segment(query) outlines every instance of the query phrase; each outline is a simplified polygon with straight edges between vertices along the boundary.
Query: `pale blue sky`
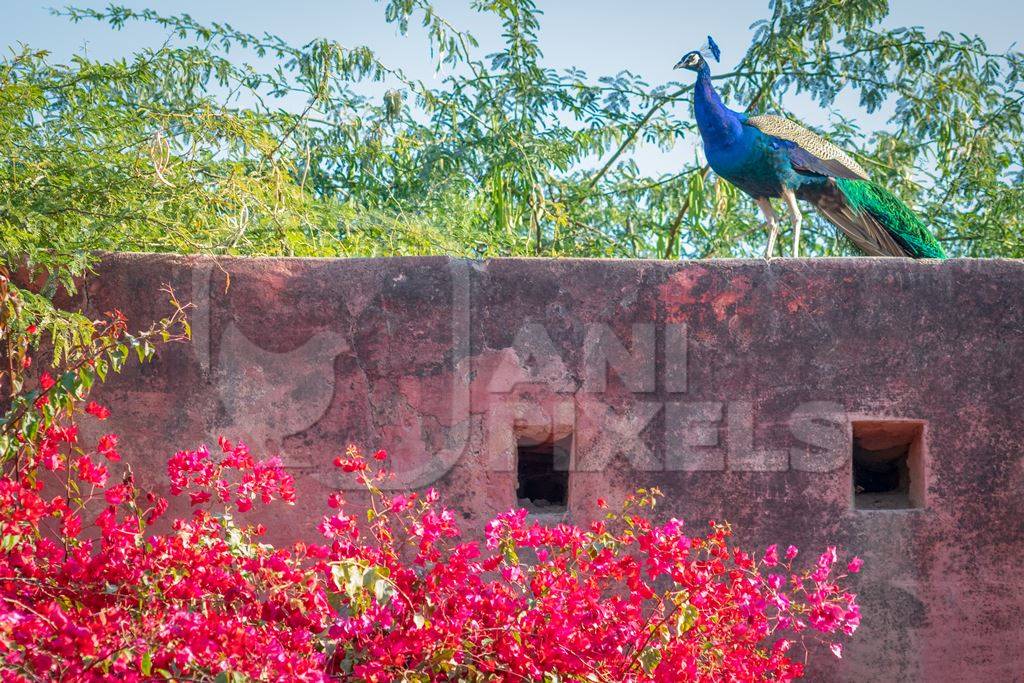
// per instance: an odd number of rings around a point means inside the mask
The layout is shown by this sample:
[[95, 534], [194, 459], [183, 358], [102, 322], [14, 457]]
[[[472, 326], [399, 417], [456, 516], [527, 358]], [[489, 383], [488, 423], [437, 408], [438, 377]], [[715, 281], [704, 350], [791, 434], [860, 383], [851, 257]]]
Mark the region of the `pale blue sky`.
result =
[[[541, 45], [550, 67], [580, 66], [593, 77], [627, 69], [641, 75], [653, 85], [687, 76], [670, 69], [681, 53], [699, 46], [710, 32], [723, 49], [723, 69], [729, 68], [744, 52], [750, 37], [749, 24], [767, 14], [767, 0], [697, 1], [536, 0], [545, 15], [542, 20]], [[434, 74], [424, 38], [414, 30], [405, 38], [383, 20], [383, 4], [367, 0], [177, 0], [125, 0], [121, 3], [134, 8], [152, 7], [166, 14], [187, 12], [200, 21], [226, 20], [241, 30], [254, 32], [271, 31], [298, 45], [317, 37], [329, 37], [348, 45], [368, 44], [385, 63], [399, 66], [412, 76], [430, 81]], [[53, 51], [53, 59], [62, 60], [84, 46], [93, 58], [123, 57], [138, 47], [159, 45], [166, 36], [154, 27], [132, 25], [118, 34], [93, 22], [74, 25], [46, 10], [61, 3], [35, 0], [3, 0], [0, 45], [6, 48], [19, 42]], [[1024, 38], [1024, 8], [1013, 0], [972, 0], [968, 3], [930, 0], [893, 0], [888, 25], [920, 25], [930, 32], [947, 31], [981, 35], [993, 50], [1004, 50]], [[469, 0], [437, 0], [434, 5], [457, 26], [472, 31], [485, 49], [497, 45], [498, 33], [495, 22], [469, 10]], [[638, 154], [641, 165], [652, 171], [670, 170], [672, 161], [648, 149]], [[826, 115], [798, 105], [797, 114], [819, 123]], [[78, 6], [101, 7], [107, 3], [82, 0]], [[867, 128], [883, 122], [860, 118]]]

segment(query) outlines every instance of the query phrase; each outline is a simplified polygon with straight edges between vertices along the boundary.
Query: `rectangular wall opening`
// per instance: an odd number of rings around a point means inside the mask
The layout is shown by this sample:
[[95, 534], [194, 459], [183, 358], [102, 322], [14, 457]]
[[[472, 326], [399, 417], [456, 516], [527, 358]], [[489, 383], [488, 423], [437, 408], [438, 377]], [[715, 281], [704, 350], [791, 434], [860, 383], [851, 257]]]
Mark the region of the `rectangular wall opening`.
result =
[[921, 421], [901, 420], [852, 421], [852, 463], [854, 508], [860, 510], [894, 510], [920, 508], [924, 507], [925, 486], [923, 460], [923, 439], [924, 425]]
[[569, 471], [572, 435], [559, 440], [550, 440], [538, 443], [522, 438], [517, 444], [517, 492], [518, 504], [532, 513], [564, 513], [568, 506]]

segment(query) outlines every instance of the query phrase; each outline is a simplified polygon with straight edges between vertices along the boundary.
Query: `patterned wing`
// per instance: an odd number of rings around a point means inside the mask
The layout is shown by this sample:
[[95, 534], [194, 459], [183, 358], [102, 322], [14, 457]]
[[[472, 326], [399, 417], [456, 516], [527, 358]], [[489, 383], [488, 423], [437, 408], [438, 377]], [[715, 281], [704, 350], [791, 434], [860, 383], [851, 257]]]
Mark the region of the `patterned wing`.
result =
[[841, 149], [803, 126], [782, 117], [770, 115], [749, 116], [745, 123], [756, 128], [765, 134], [779, 139], [787, 150], [792, 166], [798, 171], [848, 179], [868, 179], [868, 173], [854, 159]]

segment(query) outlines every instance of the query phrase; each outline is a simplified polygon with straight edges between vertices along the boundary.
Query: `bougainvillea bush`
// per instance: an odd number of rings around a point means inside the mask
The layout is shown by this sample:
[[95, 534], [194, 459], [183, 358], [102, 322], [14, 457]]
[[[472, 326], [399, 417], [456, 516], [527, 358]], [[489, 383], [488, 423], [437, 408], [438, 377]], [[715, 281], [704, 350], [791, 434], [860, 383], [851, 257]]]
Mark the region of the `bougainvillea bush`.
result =
[[342, 475], [357, 478], [369, 492], [370, 505], [352, 509], [339, 492], [325, 501], [321, 541], [279, 548], [260, 541], [265, 528], [236, 521], [255, 505], [286, 505], [296, 500], [292, 480], [273, 459], [257, 460], [244, 445], [221, 440], [217, 447], [181, 451], [168, 458], [171, 495], [187, 496], [194, 512], [186, 519], [164, 520], [168, 501], [138, 488], [112, 433], [86, 445], [77, 428], [84, 420], [104, 422], [110, 410], [86, 398], [95, 375], [119, 368], [133, 347], [144, 360], [158, 341], [180, 339], [180, 311], [143, 335], [128, 335], [123, 318], [114, 313], [58, 367], [24, 380], [39, 342], [36, 326], [7, 319], [2, 380], [10, 391], [0, 432], [3, 460], [0, 484], [0, 680], [176, 680], [569, 681], [789, 680], [802, 677], [805, 657], [827, 649], [841, 655], [840, 639], [854, 632], [860, 619], [855, 597], [840, 586], [846, 574], [859, 570], [859, 559], [839, 563], [834, 547], [804, 562], [796, 548], [748, 553], [733, 545], [731, 528], [723, 522], [692, 530], [676, 519], [657, 524], [648, 519], [659, 492], [642, 491], [590, 526], [536, 524], [520, 509], [500, 515], [481, 530], [462, 530], [434, 490], [392, 495], [379, 486], [389, 475], [384, 451], [366, 456], [351, 447], [334, 460]]

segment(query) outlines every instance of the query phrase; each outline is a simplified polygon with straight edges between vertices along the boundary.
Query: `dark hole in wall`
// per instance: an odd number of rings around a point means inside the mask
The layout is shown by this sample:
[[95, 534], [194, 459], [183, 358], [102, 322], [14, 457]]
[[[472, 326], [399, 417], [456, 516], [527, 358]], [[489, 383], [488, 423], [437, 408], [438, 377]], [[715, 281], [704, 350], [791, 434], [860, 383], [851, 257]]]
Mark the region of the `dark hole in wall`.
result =
[[891, 421], [853, 422], [852, 461], [854, 504], [855, 509], [874, 510], [907, 509], [923, 506], [923, 475], [921, 445], [922, 424], [917, 422]]
[[563, 512], [567, 510], [568, 498], [571, 436], [557, 441], [552, 440], [541, 443], [534, 443], [522, 441], [517, 445], [517, 496], [519, 505], [533, 512]]

